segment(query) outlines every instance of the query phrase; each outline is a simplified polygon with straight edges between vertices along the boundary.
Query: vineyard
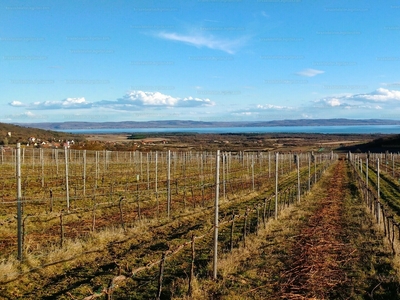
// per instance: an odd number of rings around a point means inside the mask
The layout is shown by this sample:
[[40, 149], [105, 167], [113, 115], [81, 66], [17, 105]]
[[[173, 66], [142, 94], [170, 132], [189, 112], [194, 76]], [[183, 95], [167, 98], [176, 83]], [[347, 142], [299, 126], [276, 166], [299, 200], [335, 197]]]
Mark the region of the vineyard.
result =
[[[201, 282], [227, 280], [220, 267], [227, 258], [241, 249], [250, 249], [274, 223], [294, 207], [303, 206], [327, 171], [331, 172], [338, 163], [338, 155], [333, 153], [214, 152], [129, 152], [22, 148], [2, 153], [0, 167], [2, 175], [0, 201], [0, 283], [0, 297], [28, 299], [163, 299], [196, 297]], [[385, 164], [384, 175], [375, 169], [379, 164], [365, 166], [366, 160], [360, 155], [349, 154], [350, 168], [369, 210], [376, 213], [375, 219], [381, 224], [394, 252], [400, 237], [399, 223], [395, 192], [397, 186], [394, 179], [399, 173], [397, 157], [392, 155], [392, 165]], [[380, 161], [376, 155], [370, 160]], [[218, 298], [218, 292], [214, 291], [213, 297]]]
[[354, 170], [358, 186], [362, 193], [363, 198], [371, 213], [374, 217], [376, 221], [381, 227], [391, 246], [393, 253], [399, 252], [399, 248], [400, 234], [400, 164], [398, 154], [390, 153], [370, 153], [361, 155], [357, 155], [349, 153], [349, 159], [352, 163], [353, 170]]

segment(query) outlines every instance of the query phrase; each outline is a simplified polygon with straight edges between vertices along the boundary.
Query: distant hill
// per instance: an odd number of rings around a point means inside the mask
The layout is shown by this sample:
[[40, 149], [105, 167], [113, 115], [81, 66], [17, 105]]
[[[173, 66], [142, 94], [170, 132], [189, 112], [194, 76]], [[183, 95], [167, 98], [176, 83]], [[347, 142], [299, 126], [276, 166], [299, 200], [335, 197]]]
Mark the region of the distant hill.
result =
[[[0, 145], [15, 144], [18, 142], [25, 144], [28, 141], [29, 137], [34, 137], [41, 140], [46, 141], [59, 140], [74, 139], [78, 141], [84, 139], [83, 136], [76, 135], [60, 132], [40, 129], [31, 127], [21, 126], [10, 124], [4, 123], [0, 123]], [[11, 136], [8, 135], [11, 133]]]
[[112, 129], [135, 128], [186, 128], [190, 127], [194, 128], [225, 127], [261, 127], [284, 126], [339, 126], [362, 125], [400, 125], [400, 121], [396, 120], [372, 119], [342, 119], [309, 119], [287, 120], [264, 121], [250, 122], [208, 122], [185, 120], [152, 121], [142, 122], [129, 121], [115, 122], [59, 122], [37, 123], [31, 123], [17, 124], [19, 125], [51, 130], [85, 129]]
[[392, 135], [388, 136], [385, 136], [364, 144], [354, 145], [340, 148], [339, 150], [355, 152], [369, 152], [367, 151], [376, 152], [385, 152], [387, 151], [392, 152], [396, 152], [400, 151], [400, 135]]

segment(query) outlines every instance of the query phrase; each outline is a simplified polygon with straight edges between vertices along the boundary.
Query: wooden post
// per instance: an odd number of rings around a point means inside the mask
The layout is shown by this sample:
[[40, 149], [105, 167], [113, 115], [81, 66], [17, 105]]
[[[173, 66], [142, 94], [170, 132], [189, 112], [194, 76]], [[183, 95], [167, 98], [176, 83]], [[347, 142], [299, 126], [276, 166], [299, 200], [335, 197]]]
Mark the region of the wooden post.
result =
[[162, 285], [164, 269], [165, 259], [165, 253], [163, 253], [162, 256], [160, 263], [159, 272], [158, 285], [158, 289], [156, 299], [159, 300], [161, 299]]
[[231, 226], [230, 239], [230, 252], [234, 251], [233, 250], [233, 243], [234, 227], [235, 226], [234, 223], [235, 215], [233, 211], [232, 214], [232, 222]]
[[62, 248], [64, 244], [64, 229], [63, 218], [63, 214], [61, 211], [60, 218], [60, 248]]
[[247, 208], [245, 214], [244, 219], [243, 234], [243, 247], [246, 248], [246, 242], [247, 226], [248, 211]]
[[264, 229], [266, 229], [266, 210], [267, 204], [266, 206], [267, 202], [267, 198], [264, 198], [263, 213], [263, 221]]
[[53, 193], [51, 187], [49, 191], [50, 195], [50, 212], [54, 211], [53, 210]]
[[121, 225], [124, 231], [126, 231], [125, 224], [123, 218], [122, 202], [122, 201], [124, 198], [125, 197], [121, 197], [119, 201], [119, 205], [120, 217]]
[[96, 208], [96, 204], [94, 203], [92, 211], [92, 231], [94, 234], [95, 230], [96, 216], [96, 214], [95, 216]]
[[191, 241], [191, 266], [189, 279], [188, 290], [187, 295], [190, 296], [192, 295], [192, 283], [194, 279], [194, 272], [195, 254], [195, 237], [193, 233]]

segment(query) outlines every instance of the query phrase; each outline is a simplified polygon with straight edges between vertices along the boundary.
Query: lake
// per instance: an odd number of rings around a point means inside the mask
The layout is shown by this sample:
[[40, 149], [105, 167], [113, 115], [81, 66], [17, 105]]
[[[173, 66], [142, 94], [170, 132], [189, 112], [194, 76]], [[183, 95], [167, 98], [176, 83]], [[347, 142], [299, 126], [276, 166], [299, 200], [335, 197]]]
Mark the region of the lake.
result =
[[80, 134], [110, 134], [133, 133], [174, 133], [178, 132], [193, 133], [211, 133], [215, 134], [232, 133], [310, 133], [333, 134], [400, 134], [400, 125], [354, 125], [350, 126], [285, 126], [263, 127], [225, 127], [203, 128], [131, 128], [109, 129], [79, 129], [71, 130], [64, 129], [59, 131]]

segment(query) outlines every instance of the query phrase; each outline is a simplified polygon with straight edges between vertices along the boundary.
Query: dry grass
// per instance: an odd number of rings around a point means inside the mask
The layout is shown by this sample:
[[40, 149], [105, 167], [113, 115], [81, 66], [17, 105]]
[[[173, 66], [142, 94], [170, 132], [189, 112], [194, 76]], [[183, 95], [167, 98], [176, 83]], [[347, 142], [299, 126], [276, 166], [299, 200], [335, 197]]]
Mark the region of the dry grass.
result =
[[[150, 238], [150, 234], [147, 227], [155, 222], [143, 221], [133, 228], [129, 228], [126, 232], [121, 228], [114, 227], [93, 233], [92, 235], [85, 240], [80, 239], [72, 240], [66, 240], [62, 248], [58, 244], [54, 244], [45, 251], [32, 253], [24, 253], [24, 258], [23, 262], [18, 261], [14, 256], [11, 256], [0, 263], [0, 274], [5, 274], [5, 278], [1, 278], [0, 281], [9, 281], [15, 279], [21, 274], [37, 268], [40, 269], [41, 276], [54, 276], [62, 273], [66, 270], [74, 266], [80, 265], [92, 261], [98, 257], [101, 257], [103, 252], [109, 244], [123, 241], [129, 239], [132, 241], [138, 237], [142, 238]], [[64, 263], [51, 265], [55, 262], [62, 262]]]
[[[298, 227], [312, 212], [301, 209], [303, 207], [296, 204], [287, 208], [280, 213], [278, 220], [272, 218], [267, 221], [265, 230], [262, 225], [257, 235], [248, 235], [246, 242], [246, 248], [241, 245], [230, 253], [224, 255], [218, 259], [218, 281], [201, 278], [196, 278], [196, 284], [193, 288], [193, 292], [192, 296], [175, 297], [172, 299], [192, 299], [197, 300], [215, 297], [219, 299], [266, 299], [264, 292], [258, 295], [259, 289], [272, 292], [275, 287], [275, 283], [270, 280], [273, 273], [278, 276], [279, 272], [276, 271], [283, 265], [279, 261], [279, 254], [275, 255], [269, 255], [265, 253], [271, 245], [282, 245], [277, 247], [283, 251], [296, 238], [292, 230]], [[320, 188], [316, 186], [314, 190], [302, 198], [302, 203], [314, 198], [315, 193], [318, 193]], [[258, 268], [253, 265], [261, 266], [259, 265], [266, 264], [262, 271]], [[212, 270], [212, 264], [210, 261], [208, 269]], [[266, 280], [262, 282], [263, 275]], [[262, 256], [270, 256], [263, 259]]]
[[[289, 267], [288, 262], [297, 259], [290, 256], [301, 229], [317, 209], [319, 200], [327, 196], [328, 181], [323, 180], [312, 188], [311, 194], [302, 197], [301, 205], [297, 204], [286, 209], [281, 213], [278, 220], [271, 219], [267, 224], [267, 228], [260, 230], [258, 236], [249, 236], [246, 242], [247, 248], [240, 247], [218, 259], [218, 280], [214, 281], [207, 278], [197, 278], [196, 287], [191, 298], [186, 296], [174, 297], [175, 299], [277, 299], [281, 297], [282, 272]], [[348, 279], [347, 283], [351, 282], [351, 286], [341, 286], [332, 292], [343, 296], [347, 294], [349, 299], [399, 299], [395, 289], [400, 293], [400, 257], [390, 255], [391, 249], [386, 237], [378, 233], [378, 226], [372, 222], [365, 208], [356, 194], [350, 195], [349, 189], [344, 199], [345, 203], [343, 218], [346, 237], [351, 246], [358, 248], [352, 255], [355, 262], [343, 269]], [[332, 177], [332, 170], [327, 170], [326, 178]], [[212, 270], [211, 262], [207, 269]], [[398, 254], [398, 248], [397, 244], [395, 249]]]

